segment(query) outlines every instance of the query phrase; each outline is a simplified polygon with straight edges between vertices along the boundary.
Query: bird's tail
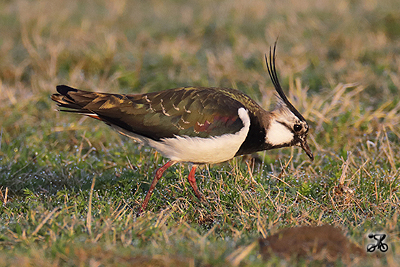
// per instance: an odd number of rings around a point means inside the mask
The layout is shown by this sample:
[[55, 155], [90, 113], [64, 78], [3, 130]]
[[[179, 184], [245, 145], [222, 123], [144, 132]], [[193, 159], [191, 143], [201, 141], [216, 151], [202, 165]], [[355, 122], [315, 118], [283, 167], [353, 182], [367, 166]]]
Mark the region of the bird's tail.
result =
[[56, 88], [58, 93], [51, 95], [51, 99], [56, 102], [59, 107], [61, 108], [60, 111], [68, 112], [77, 113], [89, 116], [98, 119], [100, 119], [97, 114], [95, 114], [90, 108], [86, 107], [101, 95], [95, 92], [90, 92], [73, 88], [65, 85], [58, 85]]
[[51, 99], [56, 102], [59, 107], [63, 108], [67, 108], [69, 110], [61, 110], [64, 111], [80, 113], [84, 113], [91, 112], [85, 108], [88, 104], [92, 102], [94, 99], [98, 97], [97, 93], [80, 90], [64, 85], [59, 85], [56, 87], [58, 94], [51, 95]]

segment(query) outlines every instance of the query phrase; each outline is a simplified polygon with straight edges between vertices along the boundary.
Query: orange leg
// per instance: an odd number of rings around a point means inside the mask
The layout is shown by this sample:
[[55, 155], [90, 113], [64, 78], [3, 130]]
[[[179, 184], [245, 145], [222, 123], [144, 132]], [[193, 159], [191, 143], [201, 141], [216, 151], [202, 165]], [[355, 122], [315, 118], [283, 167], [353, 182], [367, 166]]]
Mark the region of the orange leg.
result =
[[148, 192], [147, 193], [145, 198], [139, 211], [139, 214], [143, 212], [146, 208], [157, 183], [162, 176], [163, 174], [168, 168], [176, 163], [176, 161], [168, 161], [167, 163], [158, 169], [157, 170], [154, 178]]
[[196, 196], [200, 201], [205, 200], [203, 195], [202, 194], [199, 190], [197, 186], [195, 176], [195, 172], [197, 168], [197, 165], [193, 165], [193, 166], [189, 174], [188, 179], [189, 183], [193, 189]]

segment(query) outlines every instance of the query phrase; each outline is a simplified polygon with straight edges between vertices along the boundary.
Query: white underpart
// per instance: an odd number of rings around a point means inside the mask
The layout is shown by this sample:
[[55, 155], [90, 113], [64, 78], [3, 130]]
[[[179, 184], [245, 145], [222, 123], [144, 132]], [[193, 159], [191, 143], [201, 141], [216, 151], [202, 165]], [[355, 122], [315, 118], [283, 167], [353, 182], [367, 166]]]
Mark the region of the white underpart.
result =
[[238, 111], [239, 118], [242, 120], [244, 127], [234, 134], [225, 134], [221, 136], [217, 136], [208, 138], [181, 136], [176, 136], [173, 138], [165, 138], [160, 141], [155, 141], [151, 139], [136, 135], [126, 131], [116, 126], [113, 127], [122, 134], [126, 135], [142, 143], [144, 143], [154, 148], [167, 157], [174, 161], [201, 163], [219, 163], [233, 158], [246, 138], [250, 127], [250, 118], [247, 110], [243, 108], [239, 108]]
[[293, 134], [287, 127], [273, 119], [271, 122], [269, 129], [267, 130], [266, 141], [274, 146], [280, 145], [282, 144], [289, 143], [293, 140], [294, 136]]

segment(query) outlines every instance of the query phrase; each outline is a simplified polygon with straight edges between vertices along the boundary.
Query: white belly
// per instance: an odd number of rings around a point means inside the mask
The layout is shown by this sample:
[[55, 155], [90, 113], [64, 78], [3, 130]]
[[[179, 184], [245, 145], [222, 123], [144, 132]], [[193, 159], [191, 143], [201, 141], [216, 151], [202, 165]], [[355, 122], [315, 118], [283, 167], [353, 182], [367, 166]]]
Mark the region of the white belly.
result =
[[239, 118], [243, 121], [244, 126], [241, 130], [233, 134], [225, 134], [220, 136], [209, 138], [178, 136], [171, 138], [162, 139], [162, 142], [157, 142], [149, 139], [148, 144], [156, 149], [166, 157], [170, 158], [172, 160], [177, 161], [201, 163], [217, 163], [229, 160], [229, 159], [233, 158], [246, 138], [250, 127], [250, 119], [247, 110], [241, 107], [238, 111]]
[[118, 127], [113, 127], [122, 134], [126, 135], [140, 142], [148, 145], [154, 148], [166, 157], [174, 161], [201, 163], [219, 163], [233, 158], [246, 138], [250, 127], [250, 118], [246, 109], [240, 108], [238, 112], [239, 117], [242, 121], [244, 126], [241, 130], [233, 134], [226, 134], [219, 136], [208, 138], [181, 136], [176, 136], [173, 138], [165, 138], [160, 141], [157, 141], [131, 133], [125, 131]]

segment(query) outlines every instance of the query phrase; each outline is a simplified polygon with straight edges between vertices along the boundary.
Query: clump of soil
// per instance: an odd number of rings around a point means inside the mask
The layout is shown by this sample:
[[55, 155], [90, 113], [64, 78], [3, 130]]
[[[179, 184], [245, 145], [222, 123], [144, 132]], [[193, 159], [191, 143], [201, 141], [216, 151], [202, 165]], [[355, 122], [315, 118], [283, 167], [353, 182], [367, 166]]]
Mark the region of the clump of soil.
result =
[[363, 249], [357, 245], [350, 242], [348, 238], [345, 237], [341, 230], [330, 225], [325, 225], [321, 226], [304, 226], [285, 229], [269, 237], [259, 239], [260, 252], [264, 260], [268, 260], [271, 256], [276, 255], [287, 260], [292, 259], [301, 259], [322, 261], [326, 263], [337, 261], [339, 258], [346, 262], [355, 257], [365, 257], [366, 255]]

